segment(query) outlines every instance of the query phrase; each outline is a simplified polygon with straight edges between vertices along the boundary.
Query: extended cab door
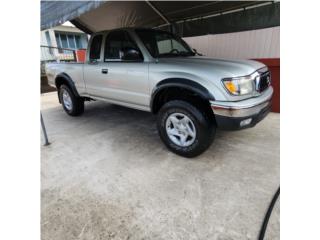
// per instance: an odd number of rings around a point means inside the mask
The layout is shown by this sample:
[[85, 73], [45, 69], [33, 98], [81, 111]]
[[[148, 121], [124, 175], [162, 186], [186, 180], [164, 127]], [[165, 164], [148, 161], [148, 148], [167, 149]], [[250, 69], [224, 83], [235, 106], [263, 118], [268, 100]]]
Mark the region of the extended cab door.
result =
[[87, 60], [84, 66], [84, 77], [86, 88], [86, 92], [91, 96], [102, 96], [103, 94], [103, 89], [99, 86], [99, 82], [100, 82], [99, 78], [101, 78], [101, 71], [102, 65], [101, 67], [102, 57], [102, 50], [103, 36], [102, 34], [98, 34], [93, 37], [90, 41], [89, 45], [90, 49], [88, 49], [89, 51], [89, 55], [87, 55]]
[[[94, 75], [95, 79], [93, 80], [95, 86], [91, 86], [92, 90], [90, 94], [100, 97], [129, 104], [134, 104], [143, 107], [149, 106], [149, 95], [148, 72], [148, 63], [143, 61], [143, 55], [138, 59], [124, 60], [123, 55], [126, 49], [134, 49], [140, 51], [137, 45], [127, 31], [121, 30], [116, 30], [107, 34], [104, 41], [103, 54], [103, 60], [96, 65], [97, 70]], [[86, 77], [86, 82], [92, 81]]]

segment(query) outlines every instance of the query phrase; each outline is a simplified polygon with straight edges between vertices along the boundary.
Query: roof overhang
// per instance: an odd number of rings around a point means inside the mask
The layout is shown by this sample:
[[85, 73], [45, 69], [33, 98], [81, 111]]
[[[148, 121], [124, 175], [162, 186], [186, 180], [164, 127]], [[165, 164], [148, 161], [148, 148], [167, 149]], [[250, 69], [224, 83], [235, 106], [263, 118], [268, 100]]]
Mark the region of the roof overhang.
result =
[[78, 28], [87, 33], [91, 33], [118, 28], [129, 27], [172, 28], [182, 35], [198, 35], [221, 32], [221, 25], [226, 32], [229, 27], [233, 31], [239, 31], [255, 28], [261, 28], [280, 25], [280, 6], [279, 2], [267, 1], [41, 1], [41, 29], [43, 30], [61, 24], [66, 21], [70, 21]]

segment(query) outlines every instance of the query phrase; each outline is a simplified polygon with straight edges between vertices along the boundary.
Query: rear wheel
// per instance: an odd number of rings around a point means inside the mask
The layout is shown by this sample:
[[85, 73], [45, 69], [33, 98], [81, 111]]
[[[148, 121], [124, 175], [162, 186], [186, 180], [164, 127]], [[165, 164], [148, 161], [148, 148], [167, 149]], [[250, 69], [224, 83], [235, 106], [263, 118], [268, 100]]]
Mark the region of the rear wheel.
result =
[[84, 100], [80, 97], [75, 96], [75, 95], [70, 89], [67, 85], [61, 85], [61, 87], [59, 89], [59, 97], [65, 112], [71, 116], [77, 116], [81, 115], [84, 111]]
[[216, 129], [215, 124], [205, 111], [202, 111], [186, 101], [174, 100], [165, 104], [160, 110], [158, 114], [157, 126], [160, 137], [166, 146], [172, 151], [179, 155], [186, 157], [194, 157], [199, 155], [207, 149], [213, 141]]

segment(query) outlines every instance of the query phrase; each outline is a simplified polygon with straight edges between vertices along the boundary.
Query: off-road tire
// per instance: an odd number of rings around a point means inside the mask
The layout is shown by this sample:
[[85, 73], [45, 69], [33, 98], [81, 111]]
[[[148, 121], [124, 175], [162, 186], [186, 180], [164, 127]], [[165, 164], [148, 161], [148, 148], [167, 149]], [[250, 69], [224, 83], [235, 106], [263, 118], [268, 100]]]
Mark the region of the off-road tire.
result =
[[[65, 110], [66, 113], [71, 116], [77, 116], [81, 115], [84, 111], [84, 99], [80, 97], [77, 97], [70, 88], [66, 85], [61, 85], [59, 89], [59, 98], [64, 110]], [[72, 105], [71, 109], [68, 109], [65, 104], [63, 100], [63, 92], [65, 91], [69, 94], [72, 104]]]
[[[190, 158], [195, 157], [199, 155], [205, 151], [211, 144], [214, 138], [216, 130], [216, 125], [212, 116], [208, 116], [208, 112], [196, 107], [190, 103], [185, 101], [179, 100], [172, 100], [163, 105], [158, 113], [157, 122], [157, 126], [160, 137], [166, 146], [173, 152], [184, 157]], [[167, 133], [166, 126], [166, 122], [168, 117], [174, 113], [181, 113], [185, 115], [192, 121], [194, 126], [196, 130], [196, 136], [194, 142], [190, 146], [184, 147], [178, 145], [173, 142], [169, 137]]]

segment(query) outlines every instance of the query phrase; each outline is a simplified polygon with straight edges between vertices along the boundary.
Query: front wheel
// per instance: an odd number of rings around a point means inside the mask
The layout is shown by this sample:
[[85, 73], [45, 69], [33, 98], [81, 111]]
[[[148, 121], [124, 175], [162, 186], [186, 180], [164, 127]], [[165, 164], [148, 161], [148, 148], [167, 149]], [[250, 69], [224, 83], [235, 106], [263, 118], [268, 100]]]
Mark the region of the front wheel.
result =
[[62, 85], [59, 89], [59, 97], [65, 111], [65, 112], [71, 116], [77, 116], [81, 115], [84, 111], [84, 101], [82, 98], [75, 96], [75, 94], [71, 91], [69, 87], [65, 85]]
[[215, 124], [205, 111], [202, 111], [191, 104], [187, 102], [179, 100], [175, 100], [167, 103], [161, 108], [158, 114], [157, 126], [159, 134], [163, 142], [170, 150], [179, 155], [186, 157], [194, 157], [199, 155], [205, 151], [209, 147], [213, 140], [215, 134], [216, 128]]

